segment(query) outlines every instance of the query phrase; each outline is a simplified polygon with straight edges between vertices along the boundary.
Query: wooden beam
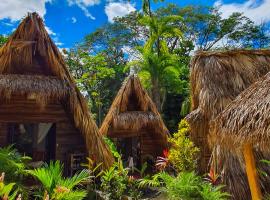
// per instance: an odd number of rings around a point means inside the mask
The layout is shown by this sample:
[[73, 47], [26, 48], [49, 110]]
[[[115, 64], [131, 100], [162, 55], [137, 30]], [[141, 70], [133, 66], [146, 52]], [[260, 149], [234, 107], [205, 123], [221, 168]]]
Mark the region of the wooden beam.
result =
[[252, 200], [261, 200], [262, 198], [262, 196], [259, 184], [255, 161], [253, 153], [252, 145], [250, 144], [245, 144], [243, 147], [243, 151], [245, 162], [246, 167], [246, 171], [248, 179], [250, 189], [252, 198]]

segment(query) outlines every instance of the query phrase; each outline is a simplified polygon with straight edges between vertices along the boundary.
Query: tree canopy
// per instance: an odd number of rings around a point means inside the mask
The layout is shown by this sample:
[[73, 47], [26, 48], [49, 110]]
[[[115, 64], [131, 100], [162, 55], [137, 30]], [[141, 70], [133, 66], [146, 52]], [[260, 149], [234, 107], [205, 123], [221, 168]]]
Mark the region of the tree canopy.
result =
[[264, 24], [257, 25], [247, 17], [240, 13], [233, 13], [228, 18], [223, 18], [218, 8], [203, 6], [193, 6], [181, 7], [174, 4], [169, 4], [165, 7], [160, 8], [156, 10], [152, 10], [151, 5], [152, 1], [144, 0], [142, 11], [135, 11], [123, 17], [114, 18], [114, 23], [109, 23], [102, 26], [92, 33], [86, 35], [84, 41], [75, 47], [67, 53], [67, 62], [75, 76], [79, 85], [86, 96], [89, 100], [89, 104], [99, 123], [100, 124], [123, 81], [130, 73], [137, 73], [145, 87], [161, 112], [170, 130], [177, 130], [177, 124], [181, 117], [181, 110], [183, 115], [187, 114], [189, 105], [189, 66], [190, 59], [194, 51], [201, 50], [210, 51], [216, 49], [253, 48], [265, 48], [269, 47], [270, 38], [268, 34], [268, 27]]

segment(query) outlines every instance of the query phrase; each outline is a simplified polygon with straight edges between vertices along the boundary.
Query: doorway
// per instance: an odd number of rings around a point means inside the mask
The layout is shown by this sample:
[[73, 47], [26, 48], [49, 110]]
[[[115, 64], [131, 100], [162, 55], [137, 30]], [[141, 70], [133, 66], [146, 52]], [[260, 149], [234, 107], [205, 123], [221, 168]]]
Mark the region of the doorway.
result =
[[141, 161], [140, 157], [141, 152], [140, 143], [140, 138], [138, 137], [127, 137], [125, 138], [118, 138], [117, 141], [117, 148], [121, 155], [125, 165], [128, 167], [133, 167], [131, 166], [138, 168], [141, 166]]

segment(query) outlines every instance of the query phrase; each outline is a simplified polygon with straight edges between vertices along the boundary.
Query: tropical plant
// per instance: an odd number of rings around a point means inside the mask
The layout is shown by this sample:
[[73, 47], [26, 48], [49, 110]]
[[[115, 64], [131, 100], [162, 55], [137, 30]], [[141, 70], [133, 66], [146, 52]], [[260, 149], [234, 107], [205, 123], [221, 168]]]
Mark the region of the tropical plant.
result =
[[14, 146], [7, 146], [9, 147], [0, 148], [0, 172], [5, 172], [6, 176], [6, 181], [9, 182], [17, 182], [22, 180], [24, 174], [25, 175], [26, 175], [25, 171], [27, 167], [27, 162], [32, 159], [29, 157], [23, 156], [20, 154], [19, 154], [17, 150], [12, 147]]
[[166, 169], [167, 168], [169, 164], [169, 160], [168, 155], [169, 157], [169, 152], [166, 148], [164, 151], [163, 149], [163, 156], [158, 156], [156, 162], [155, 166], [156, 166], [158, 170], [162, 170], [161, 171]]
[[15, 183], [11, 183], [7, 184], [4, 183], [5, 173], [2, 173], [1, 177], [0, 175], [0, 198], [3, 200], [15, 200], [16, 196], [17, 196], [18, 190], [15, 190]]
[[201, 196], [203, 200], [224, 200], [228, 199], [230, 195], [228, 193], [222, 192], [222, 190], [224, 186], [216, 186], [214, 187], [209, 184], [203, 184], [201, 187], [200, 196]]
[[115, 163], [112, 167], [105, 171], [101, 177], [101, 187], [102, 191], [106, 193], [107, 198], [114, 200], [119, 200], [122, 196], [127, 188], [126, 183], [128, 175], [128, 168], [124, 168], [122, 161], [119, 159], [117, 163]]
[[117, 150], [117, 149], [114, 143], [113, 144], [113, 140], [112, 142], [108, 137], [103, 137], [105, 142], [110, 149], [110, 150], [115, 158], [118, 159], [121, 157], [118, 151]]
[[176, 177], [172, 176], [167, 173], [163, 171], [163, 172], [156, 174], [151, 178], [145, 178], [140, 181], [140, 186], [143, 187], [147, 186], [156, 187], [160, 187], [163, 192], [167, 195], [168, 199], [173, 200], [226, 200], [229, 195], [226, 193], [222, 192], [222, 186], [215, 187], [206, 182], [204, 182], [202, 178], [198, 176], [193, 172], [183, 172], [179, 173]]
[[169, 161], [174, 167], [178, 172], [185, 171], [191, 171], [195, 169], [197, 161], [197, 157], [199, 150], [188, 137], [190, 130], [189, 124], [186, 120], [182, 120], [179, 124], [179, 128], [178, 132], [174, 134], [172, 138], [169, 139], [171, 146], [168, 157]]
[[[150, 15], [146, 15], [140, 19], [141, 24], [145, 26], [149, 29], [150, 35], [143, 48], [138, 48], [143, 58], [137, 64], [139, 67], [139, 75], [142, 77], [148, 77], [149, 81], [151, 84], [151, 93], [153, 100], [156, 104], [159, 110], [162, 110], [165, 101], [168, 88], [176, 88], [180, 90], [182, 89], [181, 81], [180, 77], [183, 70], [183, 66], [179, 63], [179, 56], [177, 56], [173, 53], [169, 51], [168, 45], [165, 39], [175, 36], [181, 37], [182, 33], [179, 28], [175, 25], [181, 21], [181, 17], [172, 15], [160, 18], [156, 16]], [[179, 86], [177, 87], [171, 87], [174, 86]]]
[[122, 161], [119, 159], [112, 167], [105, 171], [103, 173], [101, 177], [101, 189], [105, 195], [106, 198], [112, 200], [118, 200], [125, 195], [127, 195], [133, 198], [133, 199], [137, 199], [141, 196], [141, 192], [139, 191], [138, 184], [137, 180], [132, 176], [128, 176], [129, 170], [129, 168], [125, 168], [123, 165]]
[[53, 200], [75, 200], [73, 199], [82, 200], [87, 195], [87, 191], [84, 189], [78, 189], [77, 187], [83, 183], [87, 183], [90, 179], [89, 170], [83, 170], [80, 172], [69, 178], [63, 178], [63, 165], [61, 165], [59, 161], [55, 162], [51, 162], [43, 167], [36, 169], [32, 170], [28, 170], [28, 173], [34, 177], [39, 180], [42, 185], [42, 189], [36, 196], [41, 199], [47, 196]]
[[6, 146], [8, 147], [0, 148], [0, 172], [4, 172], [5, 174], [5, 182], [8, 183], [16, 183], [16, 184], [12, 186], [21, 194], [22, 194], [23, 198], [27, 198], [29, 193], [27, 188], [25, 187], [23, 181], [24, 183], [25, 178], [27, 175], [26, 171], [27, 167], [27, 163], [31, 160], [31, 158], [26, 156], [22, 156], [17, 150], [12, 147], [14, 146]]

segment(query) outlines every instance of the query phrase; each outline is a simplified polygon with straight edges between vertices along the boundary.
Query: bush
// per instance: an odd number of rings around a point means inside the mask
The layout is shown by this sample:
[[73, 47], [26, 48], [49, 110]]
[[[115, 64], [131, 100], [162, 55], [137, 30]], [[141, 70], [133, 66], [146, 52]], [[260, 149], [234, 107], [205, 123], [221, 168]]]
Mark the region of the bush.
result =
[[155, 175], [150, 179], [142, 179], [139, 185], [143, 187], [146, 186], [150, 186], [161, 187], [161, 189], [167, 196], [169, 200], [226, 200], [229, 195], [226, 193], [222, 192], [222, 186], [215, 187], [208, 183], [203, 181], [201, 177], [196, 175], [194, 172], [183, 172], [179, 173], [176, 177], [172, 176], [165, 172], [160, 173]]
[[171, 146], [168, 157], [169, 161], [173, 166], [177, 172], [187, 171], [191, 171], [195, 169], [197, 162], [197, 158], [199, 151], [199, 150], [189, 138], [188, 136], [190, 131], [189, 123], [185, 120], [181, 120], [179, 124], [179, 128], [178, 132], [174, 134], [172, 138], [169, 139]]
[[138, 188], [138, 182], [132, 176], [128, 176], [129, 170], [129, 168], [124, 168], [123, 165], [122, 161], [119, 159], [117, 163], [116, 163], [109, 169], [103, 172], [103, 173], [101, 177], [101, 189], [103, 193], [105, 193], [106, 198], [112, 200], [117, 200], [121, 199], [124, 195], [127, 195], [131, 197], [136, 200], [140, 198], [141, 194]]

